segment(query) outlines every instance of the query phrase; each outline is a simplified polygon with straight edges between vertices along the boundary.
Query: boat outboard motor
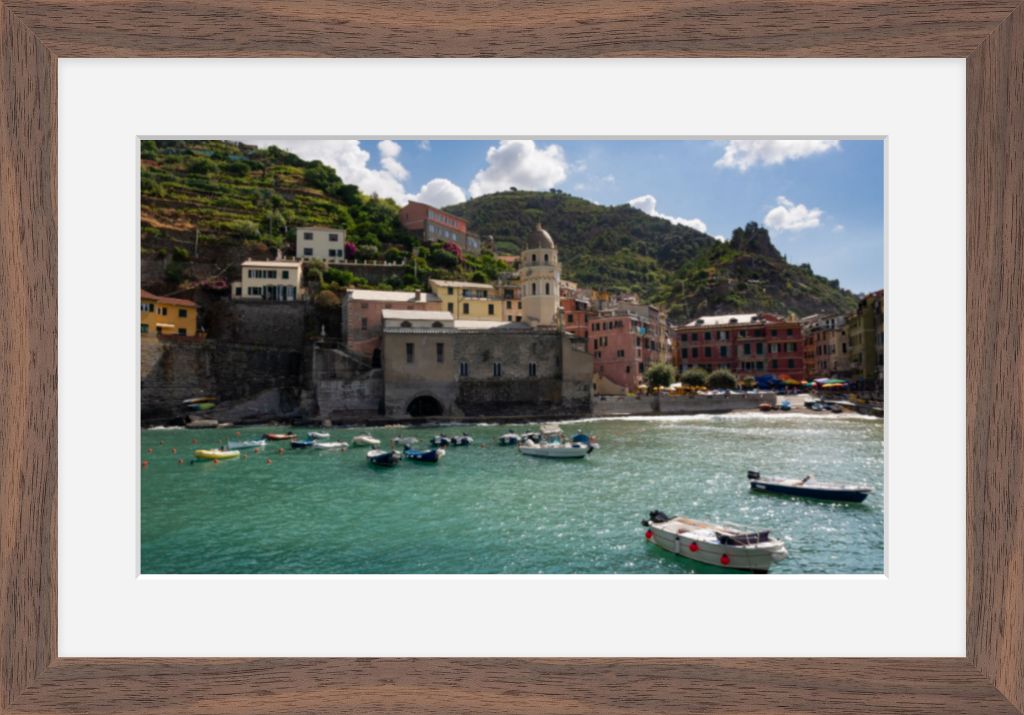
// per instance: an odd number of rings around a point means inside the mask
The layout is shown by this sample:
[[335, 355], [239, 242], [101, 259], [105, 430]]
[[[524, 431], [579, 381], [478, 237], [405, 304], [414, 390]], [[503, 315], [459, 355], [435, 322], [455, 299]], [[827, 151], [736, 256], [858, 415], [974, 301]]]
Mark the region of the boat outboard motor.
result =
[[663, 523], [671, 520], [671, 518], [663, 512], [655, 510], [649, 513], [649, 519], [641, 522], [643, 526], [648, 526], [651, 524]]
[[760, 475], [759, 471], [748, 470], [747, 477], [750, 480], [759, 480], [761, 475]]

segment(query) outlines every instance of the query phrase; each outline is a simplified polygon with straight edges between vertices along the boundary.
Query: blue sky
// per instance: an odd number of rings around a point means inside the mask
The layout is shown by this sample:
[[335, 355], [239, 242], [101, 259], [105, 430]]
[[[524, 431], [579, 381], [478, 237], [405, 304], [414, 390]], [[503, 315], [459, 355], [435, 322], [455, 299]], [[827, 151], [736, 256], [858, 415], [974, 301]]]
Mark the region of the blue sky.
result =
[[697, 228], [713, 236], [728, 238], [734, 228], [753, 220], [769, 227], [774, 244], [794, 263], [810, 263], [817, 273], [840, 280], [843, 286], [859, 293], [883, 288], [884, 144], [881, 140], [451, 140], [327, 140], [270, 138], [256, 141], [261, 145], [276, 144], [306, 159], [319, 159], [334, 167], [342, 179], [368, 192], [395, 199], [401, 205], [411, 199], [442, 206], [512, 187], [539, 190], [556, 188], [604, 205], [632, 204], [639, 210]]

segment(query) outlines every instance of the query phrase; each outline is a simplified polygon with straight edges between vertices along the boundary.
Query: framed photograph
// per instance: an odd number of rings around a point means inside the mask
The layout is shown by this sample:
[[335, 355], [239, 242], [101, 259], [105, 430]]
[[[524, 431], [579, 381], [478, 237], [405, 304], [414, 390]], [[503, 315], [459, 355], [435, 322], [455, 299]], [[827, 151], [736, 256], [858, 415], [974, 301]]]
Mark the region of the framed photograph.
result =
[[[629, 701], [684, 711], [798, 711], [1018, 712], [1022, 710], [1018, 477], [1014, 302], [1021, 214], [1021, 9], [936, 4], [931, 24], [905, 6], [827, 8], [831, 30], [812, 32], [825, 8], [795, 11], [660, 9], [639, 20], [611, 5], [474, 15], [353, 9], [342, 25], [303, 8], [229, 10], [246, 29], [229, 45], [169, 9], [107, 8], [84, 11], [13, 2], [2, 7], [4, 254], [6, 443], [4, 452], [0, 712], [134, 711], [142, 700], [166, 711], [457, 710], [612, 710]], [[242, 38], [289, 60], [224, 60]], [[377, 45], [387, 36], [396, 56], [457, 55], [467, 59], [384, 59]], [[492, 23], [520, 30], [495, 43]]]

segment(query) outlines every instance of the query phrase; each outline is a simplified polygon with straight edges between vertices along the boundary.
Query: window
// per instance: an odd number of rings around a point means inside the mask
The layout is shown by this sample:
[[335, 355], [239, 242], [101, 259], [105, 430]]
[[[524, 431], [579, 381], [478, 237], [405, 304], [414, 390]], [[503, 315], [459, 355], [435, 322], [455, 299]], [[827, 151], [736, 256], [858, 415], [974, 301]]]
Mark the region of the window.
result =
[[328, 251], [330, 257], [336, 257], [337, 253], [336, 249], [329, 249], [329, 253]]
[[460, 377], [468, 377], [469, 373], [469, 367], [468, 362], [464, 361], [460, 361], [459, 372]]
[[711, 357], [712, 352], [710, 347], [705, 347], [704, 352], [704, 356], [707, 357]]
[[545, 253], [543, 257], [544, 259], [544, 263], [548, 263], [549, 261], [549, 255]]
[[728, 357], [728, 347], [726, 346], [721, 346], [720, 349], [720, 357]]
[[141, 334], [147, 334], [149, 331], [149, 327], [147, 324], [143, 323], [141, 325]]
[[549, 283], [545, 283], [545, 294], [550, 296], [551, 292], [551, 284]]
[[178, 331], [178, 335], [181, 336], [185, 336], [187, 331], [185, 330], [187, 329], [179, 328]]
[[695, 358], [698, 357], [699, 351], [698, 353], [698, 348], [694, 347], [691, 351], [691, 357]]
[[158, 314], [162, 316], [167, 316], [169, 310], [165, 307], [159, 307], [158, 310]]
[[444, 363], [444, 343], [436, 343], [436, 354], [438, 363]]
[[764, 354], [764, 343], [757, 343], [756, 346], [756, 354], [760, 355]]
[[618, 350], [616, 356], [616, 357], [620, 358], [624, 358], [625, 356], [625, 351], [623, 350]]
[[688, 335], [684, 333], [680, 335], [680, 341], [682, 342], [686, 342], [688, 339]]
[[537, 262], [537, 256], [536, 254], [532, 254], [532, 262], [535, 263]]
[[630, 368], [632, 367], [629, 365], [627, 365], [625, 369], [625, 371], [627, 374], [631, 372]]
[[362, 317], [364, 318], [361, 318], [361, 329], [365, 331], [368, 327], [368, 320], [366, 317]]
[[308, 247], [303, 249], [303, 255], [306, 256], [312, 256], [313, 254], [313, 249]]
[[234, 295], [237, 297], [242, 295], [242, 290], [241, 286], [236, 286]]
[[512, 310], [512, 301], [506, 301], [506, 309]]
[[337, 233], [330, 233], [329, 236], [329, 241], [332, 242], [336, 242], [339, 240], [338, 235]]
[[407, 363], [414, 363], [414, 343], [406, 343], [406, 359]]
[[288, 279], [289, 277], [289, 271], [287, 270], [283, 270], [282, 273], [282, 278], [284, 279]]
[[704, 340], [709, 341], [711, 340], [712, 334], [710, 331], [704, 333]]
[[502, 371], [500, 362], [494, 362], [492, 366], [492, 373], [494, 377], [501, 377]]
[[447, 305], [447, 309], [449, 313], [453, 313], [454, 312], [454, 308], [453, 303], [448, 303]]
[[412, 328], [412, 324], [409, 320], [405, 320], [401, 322], [400, 327], [405, 328]]
[[528, 365], [528, 377], [536, 377], [537, 373], [537, 367], [536, 363], [530, 362]]
[[788, 368], [794, 368], [795, 366], [795, 360], [793, 359], [789, 359], [788, 362]]
[[449, 286], [448, 288], [447, 286], [447, 294], [449, 295], [453, 295], [453, 287]]
[[180, 318], [186, 318], [188, 315], [187, 310], [183, 308], [180, 308], [178, 314]]
[[304, 232], [303, 236], [304, 240], [312, 240], [313, 238], [313, 233], [311, 232]]
[[493, 303], [489, 303], [488, 306], [488, 314], [490, 315], [494, 315], [495, 311], [494, 309], [495, 307]]
[[536, 283], [532, 283], [531, 286], [531, 294], [536, 296], [537, 292], [537, 287]]
[[574, 317], [573, 313], [568, 313], [567, 316], [567, 322], [569, 323], [573, 323], [574, 321]]
[[468, 314], [469, 312], [469, 307], [470, 307], [468, 303], [464, 303], [462, 306], [462, 313], [464, 314]]

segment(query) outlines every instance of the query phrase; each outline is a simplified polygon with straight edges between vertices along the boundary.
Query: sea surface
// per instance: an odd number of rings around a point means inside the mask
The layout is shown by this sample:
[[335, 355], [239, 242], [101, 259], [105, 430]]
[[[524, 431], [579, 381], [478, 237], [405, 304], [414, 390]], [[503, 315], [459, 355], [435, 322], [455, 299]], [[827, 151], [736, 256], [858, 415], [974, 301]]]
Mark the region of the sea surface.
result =
[[[192, 449], [217, 446], [228, 439], [254, 438], [280, 427], [250, 427], [209, 430], [157, 429], [142, 431], [141, 510], [141, 572], [149, 574], [639, 574], [731, 573], [725, 569], [697, 564], [645, 542], [642, 520], [654, 509], [715, 522], [726, 521], [767, 529], [785, 540], [791, 557], [772, 568], [772, 574], [883, 572], [884, 457], [882, 420], [851, 414], [833, 415], [797, 411], [591, 420], [560, 423], [568, 436], [578, 428], [597, 437], [601, 447], [584, 460], [547, 460], [521, 456], [514, 447], [497, 447], [497, 437], [508, 430], [523, 431], [527, 425], [458, 424], [427, 428], [402, 427], [326, 429], [336, 441], [368, 432], [385, 442], [395, 435], [418, 437], [423, 447], [436, 432], [473, 435], [474, 446], [450, 448], [439, 465], [404, 462], [392, 470], [368, 465], [363, 447], [341, 452], [291, 449], [287, 442], [268, 442], [267, 449], [234, 461], [192, 463]], [[876, 489], [863, 504], [838, 504], [750, 492], [746, 470], [758, 469], [766, 476], [802, 476], [811, 472], [823, 481], [866, 483]]]

